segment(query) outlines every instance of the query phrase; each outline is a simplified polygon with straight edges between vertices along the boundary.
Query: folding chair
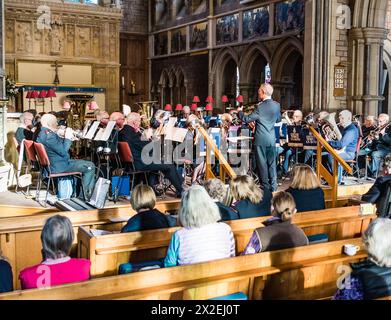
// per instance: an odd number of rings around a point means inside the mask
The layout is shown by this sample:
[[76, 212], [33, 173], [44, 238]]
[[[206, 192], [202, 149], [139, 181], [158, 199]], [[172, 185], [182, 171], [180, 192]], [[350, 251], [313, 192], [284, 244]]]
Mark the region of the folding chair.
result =
[[360, 174], [359, 161], [358, 161], [360, 149], [362, 141], [362, 137], [359, 137], [358, 142], [356, 146], [355, 159], [351, 160], [347, 160], [346, 163], [350, 165], [352, 167], [353, 171], [352, 176], [353, 176], [357, 175], [358, 181], [360, 178]]
[[56, 193], [55, 187], [53, 179], [57, 179], [63, 177], [75, 177], [80, 179], [83, 197], [86, 201], [84, 187], [82, 180], [82, 172], [70, 172], [56, 173], [52, 173], [50, 169], [50, 161], [48, 157], [47, 153], [43, 144], [34, 142], [34, 147], [37, 157], [38, 162], [40, 167], [40, 172], [37, 189], [36, 196], [37, 200], [42, 186], [42, 180], [45, 176], [48, 179], [46, 196], [45, 199], [45, 203], [46, 205], [49, 189], [52, 184], [54, 193]]

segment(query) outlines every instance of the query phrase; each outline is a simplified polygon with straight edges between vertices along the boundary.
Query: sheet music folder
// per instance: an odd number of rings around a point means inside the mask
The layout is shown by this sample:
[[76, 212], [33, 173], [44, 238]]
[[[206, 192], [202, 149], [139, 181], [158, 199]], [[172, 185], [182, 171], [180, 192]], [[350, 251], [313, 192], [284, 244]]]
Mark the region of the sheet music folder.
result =
[[98, 128], [100, 123], [99, 121], [95, 121], [92, 125], [90, 129], [88, 131], [86, 135], [84, 135], [84, 139], [91, 140], [92, 140]]
[[116, 122], [114, 121], [109, 121], [109, 122], [104, 130], [102, 127], [98, 132], [93, 140], [96, 141], [108, 141], [113, 130], [116, 124]]

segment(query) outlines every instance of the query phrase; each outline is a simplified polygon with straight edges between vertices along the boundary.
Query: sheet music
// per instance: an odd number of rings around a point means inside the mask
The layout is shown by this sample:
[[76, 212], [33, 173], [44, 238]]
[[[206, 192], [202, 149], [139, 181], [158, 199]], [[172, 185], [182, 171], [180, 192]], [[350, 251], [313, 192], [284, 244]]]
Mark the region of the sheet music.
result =
[[90, 120], [88, 120], [85, 124], [85, 126], [82, 133], [82, 137], [80, 138], [84, 139], [84, 138], [89, 130], [88, 130], [92, 121]]
[[182, 143], [184, 140], [187, 134], [188, 130], [186, 129], [179, 128], [173, 127], [168, 127], [170, 128], [166, 128], [166, 132], [165, 139], [168, 140]]
[[95, 121], [92, 125], [90, 129], [89, 129], [87, 133], [84, 137], [84, 139], [92, 140], [93, 139], [96, 132], [98, 128], [100, 123], [99, 121]]
[[100, 128], [98, 132], [93, 140], [96, 141], [102, 141], [102, 139], [101, 139], [105, 131], [105, 129], [104, 128]]
[[100, 139], [100, 141], [108, 141], [113, 130], [116, 124], [116, 122], [114, 121], [109, 121], [109, 122], [106, 127], [102, 136]]

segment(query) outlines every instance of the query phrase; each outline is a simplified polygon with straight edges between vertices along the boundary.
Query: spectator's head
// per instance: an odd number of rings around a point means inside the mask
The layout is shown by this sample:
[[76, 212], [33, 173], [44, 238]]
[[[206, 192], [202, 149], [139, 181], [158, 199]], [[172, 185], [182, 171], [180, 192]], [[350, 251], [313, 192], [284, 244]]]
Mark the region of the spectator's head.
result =
[[25, 127], [29, 127], [33, 125], [34, 115], [32, 113], [28, 112], [24, 112], [20, 117], [20, 121], [22, 126]]
[[206, 225], [215, 223], [221, 220], [220, 212], [216, 204], [210, 197], [204, 188], [200, 186], [193, 186], [184, 192], [182, 196], [181, 207], [178, 218], [181, 225], [186, 228], [199, 228]]
[[155, 208], [156, 200], [156, 196], [153, 190], [150, 186], [142, 185], [144, 184], [140, 184], [136, 186], [132, 192], [130, 202], [133, 209], [138, 212], [141, 210], [151, 210]]
[[71, 222], [67, 217], [57, 215], [48, 219], [45, 224], [41, 233], [42, 251], [44, 259], [56, 259], [63, 258], [69, 256], [74, 238], [74, 233], [73, 228]]
[[41, 122], [42, 127], [48, 128], [55, 131], [58, 127], [58, 122], [56, 116], [51, 114], [44, 114], [41, 118], [40, 122]]
[[352, 122], [352, 112], [348, 110], [344, 110], [340, 112], [339, 116], [340, 124], [344, 127], [345, 127], [349, 126]]
[[116, 126], [120, 129], [122, 129], [125, 123], [125, 117], [123, 113], [119, 112], [113, 112], [110, 116], [110, 121], [114, 121], [116, 122]]
[[303, 115], [302, 111], [298, 110], [295, 110], [293, 114], [293, 122], [296, 124], [300, 124], [303, 120]]
[[128, 125], [131, 126], [137, 133], [140, 129], [141, 125], [141, 115], [138, 113], [132, 112], [127, 116], [126, 120]]
[[373, 127], [376, 125], [376, 121], [374, 116], [367, 116], [364, 122], [364, 126], [368, 128]]
[[261, 188], [257, 185], [252, 177], [248, 176], [237, 176], [230, 181], [230, 187], [232, 195], [236, 201], [247, 200], [254, 204], [257, 204], [261, 202], [263, 198], [263, 192]]
[[391, 220], [383, 218], [378, 218], [371, 223], [368, 228], [365, 232], [363, 236], [363, 240], [365, 244], [368, 254], [369, 259], [379, 266], [382, 267], [391, 267], [391, 236], [390, 238], [391, 230]]
[[378, 118], [378, 123], [379, 127], [385, 126], [386, 125], [390, 122], [390, 118], [388, 114], [380, 114]]
[[391, 175], [391, 154], [388, 154], [384, 159], [383, 166], [385, 176], [386, 175]]
[[269, 84], [266, 83], [261, 85], [258, 92], [260, 101], [261, 100], [269, 99], [272, 97], [274, 90], [273, 86]]
[[305, 164], [297, 164], [299, 165], [295, 165], [293, 169], [291, 174], [292, 176], [292, 182], [290, 187], [294, 189], [303, 190], [309, 190], [318, 188], [322, 187], [315, 173], [311, 167]]
[[297, 211], [295, 202], [293, 197], [290, 193], [284, 192], [280, 192], [273, 197], [272, 202], [272, 215], [275, 217], [281, 218], [282, 221], [290, 221], [294, 215]]
[[218, 202], [222, 203], [226, 200], [227, 192], [227, 188], [225, 184], [219, 179], [210, 179], [205, 182], [204, 186], [210, 197], [214, 200]]

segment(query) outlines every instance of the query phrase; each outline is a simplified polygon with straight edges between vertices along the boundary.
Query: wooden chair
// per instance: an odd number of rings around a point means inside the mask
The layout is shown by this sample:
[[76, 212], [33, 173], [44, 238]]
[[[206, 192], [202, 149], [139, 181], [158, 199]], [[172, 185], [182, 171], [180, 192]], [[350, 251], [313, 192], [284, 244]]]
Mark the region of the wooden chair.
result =
[[354, 176], [357, 175], [357, 178], [360, 179], [360, 175], [359, 160], [359, 155], [362, 142], [362, 137], [359, 137], [356, 147], [355, 156], [356, 157], [352, 160], [347, 160], [346, 163], [350, 165], [352, 167], [353, 171], [354, 172], [350, 175]]
[[84, 188], [82, 180], [82, 172], [70, 172], [56, 173], [52, 173], [50, 167], [50, 161], [44, 146], [40, 143], [34, 142], [34, 148], [36, 153], [40, 168], [40, 175], [38, 180], [38, 184], [36, 196], [36, 199], [38, 199], [42, 184], [42, 181], [45, 176], [48, 179], [46, 196], [45, 197], [45, 206], [46, 204], [48, 195], [51, 184], [55, 193], [55, 186], [53, 180], [64, 177], [75, 177], [80, 179], [83, 197], [85, 201], [85, 195]]

